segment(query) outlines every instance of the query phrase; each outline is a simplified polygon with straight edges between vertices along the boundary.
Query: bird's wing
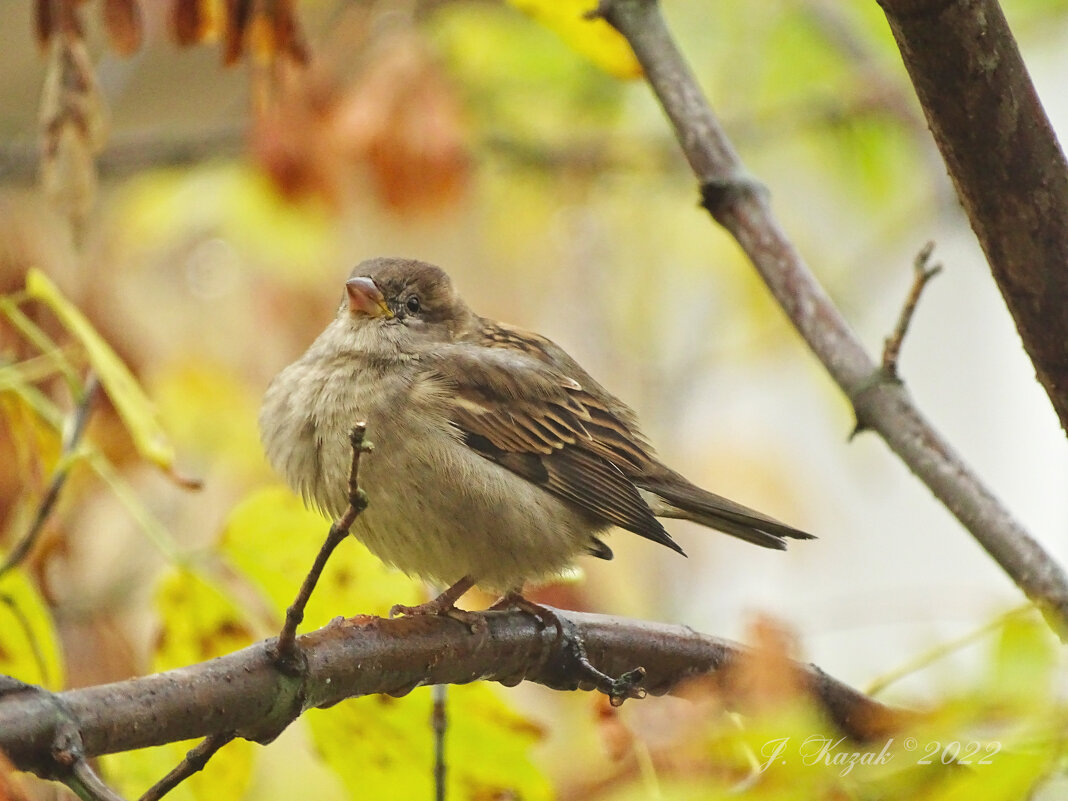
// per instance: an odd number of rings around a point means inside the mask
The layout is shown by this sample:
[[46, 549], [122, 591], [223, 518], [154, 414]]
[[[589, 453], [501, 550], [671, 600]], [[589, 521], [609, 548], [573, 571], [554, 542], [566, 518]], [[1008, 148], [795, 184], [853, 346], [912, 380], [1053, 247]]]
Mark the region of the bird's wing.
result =
[[680, 552], [679, 546], [670, 538], [625, 472], [634, 473], [647, 458], [642, 443], [606, 404], [585, 390], [578, 381], [545, 362], [517, 348], [456, 343], [441, 347], [423, 361], [430, 376], [444, 384], [443, 400], [448, 418], [466, 445], [488, 459], [584, 510], [595, 520], [619, 526]]

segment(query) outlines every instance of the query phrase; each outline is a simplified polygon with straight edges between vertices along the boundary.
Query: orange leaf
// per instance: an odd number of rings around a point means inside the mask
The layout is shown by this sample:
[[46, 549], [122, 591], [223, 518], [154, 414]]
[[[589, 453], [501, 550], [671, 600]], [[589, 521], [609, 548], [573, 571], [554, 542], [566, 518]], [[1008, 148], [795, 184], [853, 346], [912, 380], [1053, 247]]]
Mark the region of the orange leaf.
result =
[[103, 15], [104, 23], [112, 48], [121, 55], [130, 55], [140, 48], [143, 38], [143, 22], [140, 7], [137, 0], [105, 0], [103, 8]]
[[219, 21], [216, 0], [175, 0], [170, 17], [172, 34], [179, 46], [191, 46], [218, 35]]
[[399, 211], [433, 210], [454, 200], [466, 184], [469, 168], [459, 104], [439, 67], [430, 57], [421, 41], [412, 36], [399, 35], [392, 38], [378, 57], [374, 58], [360, 81], [343, 100], [338, 112], [337, 135], [350, 146], [354, 157], [366, 161], [379, 194], [385, 205]]

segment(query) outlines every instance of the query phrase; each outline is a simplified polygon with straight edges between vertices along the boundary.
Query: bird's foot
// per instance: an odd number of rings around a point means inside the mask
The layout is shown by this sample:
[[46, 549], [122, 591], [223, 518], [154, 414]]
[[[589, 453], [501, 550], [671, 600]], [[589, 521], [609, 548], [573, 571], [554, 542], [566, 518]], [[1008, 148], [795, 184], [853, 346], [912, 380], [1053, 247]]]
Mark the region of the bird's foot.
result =
[[505, 594], [489, 607], [486, 611], [498, 611], [515, 610], [525, 612], [534, 618], [539, 628], [543, 630], [551, 626], [556, 629], [558, 638], [563, 636], [563, 625], [559, 616], [550, 608], [529, 600], [523, 596], [519, 590], [514, 590]]
[[617, 677], [612, 676], [598, 669], [591, 663], [582, 637], [576, 626], [551, 608], [526, 599], [519, 590], [513, 590], [500, 598], [486, 611], [518, 610], [531, 615], [542, 630], [552, 627], [556, 632], [555, 642], [562, 668], [577, 676], [581, 683], [587, 683], [609, 696], [612, 706], [620, 706], [627, 698], [643, 698], [647, 692], [640, 686], [646, 675], [646, 670], [640, 666]]
[[397, 604], [390, 609], [389, 617], [393, 618], [401, 615], [408, 616], [431, 616], [451, 618], [463, 624], [474, 634], [484, 634], [487, 629], [487, 623], [481, 613], [461, 609], [451, 604], [446, 605], [437, 603], [437, 598], [429, 602], [413, 606]]
[[393, 618], [399, 615], [412, 616], [434, 616], [451, 618], [463, 624], [474, 634], [484, 634], [487, 630], [487, 624], [482, 614], [457, 608], [454, 602], [474, 585], [474, 580], [466, 576], [433, 599], [422, 604], [411, 606], [396, 604], [390, 609], [389, 617]]

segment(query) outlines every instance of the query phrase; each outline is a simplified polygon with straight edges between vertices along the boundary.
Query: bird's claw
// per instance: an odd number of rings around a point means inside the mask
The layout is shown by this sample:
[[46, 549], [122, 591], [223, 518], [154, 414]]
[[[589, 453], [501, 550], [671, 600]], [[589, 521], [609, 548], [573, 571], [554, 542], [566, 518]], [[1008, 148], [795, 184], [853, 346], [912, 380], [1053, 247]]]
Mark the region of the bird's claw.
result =
[[437, 599], [425, 603], [412, 606], [397, 604], [392, 607], [389, 612], [389, 618], [394, 618], [398, 616], [430, 616], [450, 618], [459, 622], [466, 626], [472, 634], [485, 634], [488, 630], [488, 625], [482, 614], [458, 608], [450, 603], [448, 605], [436, 603]]

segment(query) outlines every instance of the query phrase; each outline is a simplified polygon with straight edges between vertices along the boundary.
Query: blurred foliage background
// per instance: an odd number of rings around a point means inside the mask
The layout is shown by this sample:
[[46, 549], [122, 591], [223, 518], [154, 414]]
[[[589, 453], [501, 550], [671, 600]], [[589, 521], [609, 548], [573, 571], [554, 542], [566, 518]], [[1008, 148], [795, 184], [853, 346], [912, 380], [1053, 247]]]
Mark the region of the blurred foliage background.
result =
[[[718, 635], [758, 640], [765, 614], [789, 631], [795, 654], [862, 688], [877, 681], [888, 699], [934, 709], [929, 740], [1011, 741], [989, 768], [938, 776], [791, 765], [755, 776], [750, 758], [775, 737], [807, 737], [811, 719], [779, 713], [740, 726], [697, 700], [657, 699], [613, 710], [591, 695], [478, 686], [452, 692], [452, 798], [706, 798], [719, 796], [869, 798], [873, 788], [927, 796], [1018, 797], [1042, 775], [1055, 794], [1065, 716], [1057, 702], [1063, 660], [1031, 617], [1005, 613], [1023, 600], [1005, 576], [873, 436], [849, 440], [851, 411], [785, 321], [737, 250], [697, 206], [697, 188], [627, 50], [608, 30], [576, 20], [589, 3], [456, 0], [338, 2], [275, 3], [276, 13], [295, 12], [302, 34], [276, 38], [252, 26], [241, 59], [209, 16], [175, 42], [174, 3], [144, 3], [141, 46], [116, 19], [123, 1], [78, 4], [85, 40], [72, 74], [92, 77], [72, 109], [57, 78], [56, 45], [36, 42], [31, 4], [8, 4], [0, 31], [0, 312], [0, 547], [9, 552], [29, 528], [55, 470], [70, 467], [69, 480], [30, 557], [0, 578], [1, 670], [54, 687], [92, 684], [200, 660], [270, 634], [326, 527], [279, 488], [262, 455], [254, 422], [265, 383], [305, 348], [332, 315], [351, 266], [376, 254], [413, 256], [445, 266], [475, 310], [549, 335], [638, 411], [665, 460], [701, 484], [820, 535], [775, 554], [680, 523], [671, 525], [689, 560], [627, 535], [613, 537], [614, 562], [584, 561], [579, 576], [533, 595], [562, 606], [683, 623]], [[911, 279], [911, 258], [929, 238], [946, 270], [926, 292], [904, 348], [901, 371], [919, 404], [1052, 554], [1068, 562], [1068, 458], [1060, 432], [946, 179], [877, 4], [823, 0], [667, 0], [667, 20], [751, 171], [768, 186], [790, 235], [873, 352], [890, 330]], [[366, 699], [310, 715], [267, 750], [236, 744], [175, 797], [427, 797], [431, 781], [427, 691], [401, 701]], [[1056, 129], [1068, 130], [1068, 2], [1011, 0], [1005, 8]], [[421, 588], [345, 543], [307, 625], [419, 598]], [[135, 795], [182, 756], [181, 747], [108, 759], [108, 776]], [[79, 446], [62, 452], [90, 364], [104, 383]], [[112, 348], [131, 373], [108, 372]]]

